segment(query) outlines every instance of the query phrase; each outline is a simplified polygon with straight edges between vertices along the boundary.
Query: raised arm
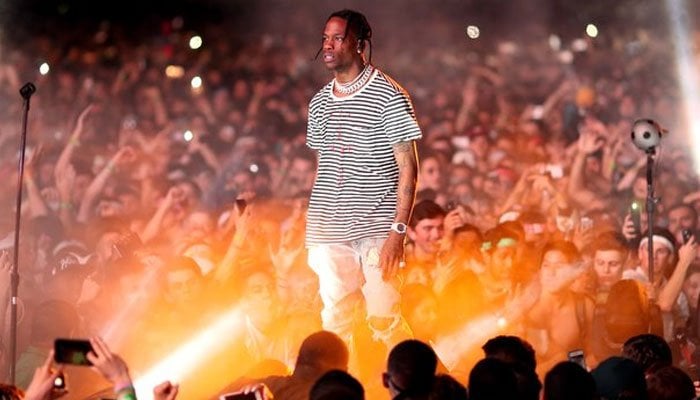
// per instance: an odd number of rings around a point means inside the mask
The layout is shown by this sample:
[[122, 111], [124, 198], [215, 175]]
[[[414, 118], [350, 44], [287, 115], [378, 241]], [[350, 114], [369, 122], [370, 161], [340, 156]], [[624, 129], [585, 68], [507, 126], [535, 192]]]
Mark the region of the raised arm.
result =
[[590, 190], [586, 186], [586, 181], [584, 173], [585, 161], [587, 156], [599, 150], [603, 146], [602, 142], [598, 140], [598, 135], [592, 130], [586, 129], [582, 131], [578, 140], [578, 150], [574, 158], [571, 169], [571, 173], [567, 189], [569, 198], [577, 202], [578, 205], [585, 208], [595, 202], [598, 198], [597, 194]]
[[478, 81], [476, 76], [470, 76], [465, 83], [462, 92], [462, 101], [455, 120], [455, 132], [463, 132], [466, 127], [473, 121], [470, 116], [474, 108], [478, 97], [477, 88], [477, 83]]
[[686, 275], [689, 266], [695, 258], [697, 251], [697, 244], [693, 236], [689, 241], [681, 246], [678, 252], [678, 260], [671, 276], [666, 283], [661, 289], [657, 300], [657, 304], [662, 312], [671, 312], [681, 291]]
[[182, 190], [176, 186], [172, 186], [169, 190], [165, 197], [163, 198], [155, 212], [141, 233], [140, 236], [143, 242], [147, 243], [158, 236], [161, 231], [162, 226], [165, 219], [166, 215], [182, 196]]
[[89, 116], [95, 105], [90, 104], [81, 112], [77, 120], [74, 128], [69, 139], [60, 155], [56, 164], [54, 172], [55, 176], [62, 174], [69, 165], [72, 155], [77, 147], [79, 146], [80, 141], [84, 128], [85, 119]]
[[29, 208], [29, 212], [32, 217], [48, 215], [49, 211], [47, 206], [42, 197], [41, 191], [36, 182], [35, 177], [35, 168], [41, 155], [42, 150], [40, 145], [31, 156], [26, 164], [25, 170], [24, 181], [27, 191], [27, 203]]
[[123, 147], [114, 155], [101, 171], [93, 180], [87, 188], [79, 209], [77, 217], [77, 222], [87, 222], [89, 218], [92, 207], [99, 194], [101, 193], [109, 178], [112, 174], [114, 170], [118, 165], [132, 160], [134, 156], [133, 149], [129, 147]]
[[249, 233], [253, 205], [250, 205], [244, 210], [239, 209], [236, 204], [231, 211], [230, 220], [235, 222], [235, 232], [231, 239], [225, 255], [219, 263], [214, 274], [216, 280], [223, 283], [227, 282], [234, 273], [240, 256]]

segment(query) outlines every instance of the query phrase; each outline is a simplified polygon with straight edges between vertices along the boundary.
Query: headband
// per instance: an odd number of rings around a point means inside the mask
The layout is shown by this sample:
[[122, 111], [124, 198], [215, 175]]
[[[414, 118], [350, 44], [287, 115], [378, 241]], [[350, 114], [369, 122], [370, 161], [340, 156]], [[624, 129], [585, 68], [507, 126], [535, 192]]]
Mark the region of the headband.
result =
[[[507, 237], [503, 237], [505, 238], [501, 238], [496, 244], [495, 247], [498, 248], [503, 248], [516, 246], [517, 242], [515, 239]], [[494, 246], [491, 241], [487, 241], [483, 243], [482, 244], [481, 249], [482, 251], [486, 251], [491, 250]]]
[[[667, 238], [663, 236], [659, 235], [653, 235], [653, 242], [661, 245], [668, 248], [671, 252], [675, 252], [675, 247], [673, 243]], [[645, 236], [640, 242], [639, 244], [639, 248], [640, 248], [648, 243], [648, 237]]]

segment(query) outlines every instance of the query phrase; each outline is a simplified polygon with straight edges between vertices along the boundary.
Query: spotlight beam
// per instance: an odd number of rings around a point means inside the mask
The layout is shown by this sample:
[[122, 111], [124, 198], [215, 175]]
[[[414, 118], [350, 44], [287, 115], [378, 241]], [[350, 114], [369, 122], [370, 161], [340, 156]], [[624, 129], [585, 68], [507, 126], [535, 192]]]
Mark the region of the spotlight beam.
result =
[[152, 399], [152, 388], [164, 381], [179, 382], [190, 373], [204, 365], [208, 360], [224, 347], [240, 338], [242, 331], [244, 317], [237, 305], [220, 316], [217, 320], [166, 357], [150, 368], [147, 372], [136, 379], [134, 385], [139, 399]]
[[698, 79], [690, 39], [688, 8], [685, 0], [666, 0], [665, 4], [667, 9], [676, 59], [676, 66], [679, 84], [683, 100], [685, 126], [692, 151], [696, 172], [700, 173], [700, 124], [695, 121], [700, 110], [700, 95], [698, 91]]

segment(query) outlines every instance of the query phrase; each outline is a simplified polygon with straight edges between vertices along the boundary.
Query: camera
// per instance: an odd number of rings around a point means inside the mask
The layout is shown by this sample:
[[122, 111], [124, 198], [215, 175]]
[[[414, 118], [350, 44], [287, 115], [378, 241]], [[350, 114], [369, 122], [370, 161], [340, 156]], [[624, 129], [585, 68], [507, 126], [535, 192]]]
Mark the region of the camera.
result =
[[631, 133], [631, 137], [635, 146], [639, 149], [645, 151], [651, 151], [659, 144], [662, 137], [663, 131], [659, 124], [653, 120], [649, 119], [640, 119], [634, 122], [633, 128]]

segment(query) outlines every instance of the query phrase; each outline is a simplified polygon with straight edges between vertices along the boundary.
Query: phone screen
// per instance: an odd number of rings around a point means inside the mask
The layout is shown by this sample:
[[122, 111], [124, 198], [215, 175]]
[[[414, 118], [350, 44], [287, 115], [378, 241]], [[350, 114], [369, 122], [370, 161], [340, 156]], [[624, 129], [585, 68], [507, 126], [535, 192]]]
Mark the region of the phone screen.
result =
[[682, 232], [683, 244], [688, 243], [688, 242], [691, 238], [693, 234], [691, 230], [689, 229], [683, 229]]
[[86, 340], [66, 339], [56, 339], [54, 343], [54, 359], [56, 363], [63, 364], [79, 365], [88, 366], [93, 364], [87, 359], [87, 353], [93, 350], [92, 349], [90, 342]]

